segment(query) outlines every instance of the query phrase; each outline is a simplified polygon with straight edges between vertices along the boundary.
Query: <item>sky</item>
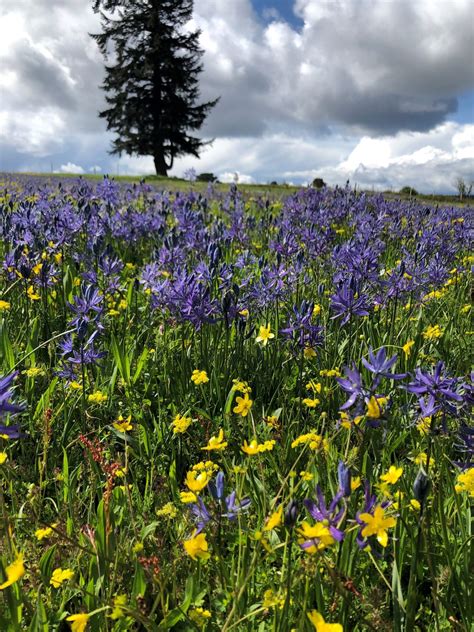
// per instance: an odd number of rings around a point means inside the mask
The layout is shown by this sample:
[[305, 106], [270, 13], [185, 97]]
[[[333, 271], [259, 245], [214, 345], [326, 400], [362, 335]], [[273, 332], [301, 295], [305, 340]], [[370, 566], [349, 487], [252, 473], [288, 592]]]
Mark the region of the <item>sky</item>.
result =
[[[474, 0], [195, 0], [191, 28], [201, 28], [204, 70], [200, 77], [202, 100], [221, 98], [201, 129], [202, 137], [213, 141], [197, 159], [189, 155], [176, 160], [171, 175], [181, 176], [189, 169], [216, 174], [222, 181], [257, 182], [307, 183], [320, 176], [330, 185], [350, 182], [362, 188], [398, 190], [409, 185], [422, 192], [448, 193], [454, 191], [456, 178], [474, 179]], [[2, 0], [0, 7], [0, 171], [153, 174], [152, 157], [109, 156], [112, 137], [96, 114], [104, 107], [104, 95], [100, 87], [104, 71], [102, 56], [88, 33], [100, 31], [99, 21], [87, 0]]]

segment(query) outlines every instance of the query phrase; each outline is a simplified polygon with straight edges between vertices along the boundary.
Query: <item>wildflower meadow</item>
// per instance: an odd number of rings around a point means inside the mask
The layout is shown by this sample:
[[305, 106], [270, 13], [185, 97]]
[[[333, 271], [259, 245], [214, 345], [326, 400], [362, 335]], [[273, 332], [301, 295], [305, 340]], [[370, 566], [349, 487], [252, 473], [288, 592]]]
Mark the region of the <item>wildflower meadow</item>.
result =
[[0, 631], [136, 631], [376, 632], [471, 631], [474, 619], [473, 550], [474, 449], [472, 359], [472, 208], [434, 206], [361, 193], [348, 188], [305, 188], [285, 197], [231, 188], [166, 192], [143, 182], [2, 177], [0, 200]]

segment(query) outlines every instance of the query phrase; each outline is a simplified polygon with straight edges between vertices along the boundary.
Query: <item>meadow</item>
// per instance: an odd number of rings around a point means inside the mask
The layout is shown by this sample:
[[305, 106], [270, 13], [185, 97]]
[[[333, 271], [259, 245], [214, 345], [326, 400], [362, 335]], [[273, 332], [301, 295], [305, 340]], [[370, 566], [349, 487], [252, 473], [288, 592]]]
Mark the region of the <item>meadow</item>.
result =
[[0, 199], [0, 631], [163, 631], [352, 632], [470, 631], [474, 621], [473, 536], [474, 458], [471, 289], [473, 208], [435, 205], [355, 192], [349, 188], [276, 191], [207, 186], [167, 192], [147, 182], [2, 177]]

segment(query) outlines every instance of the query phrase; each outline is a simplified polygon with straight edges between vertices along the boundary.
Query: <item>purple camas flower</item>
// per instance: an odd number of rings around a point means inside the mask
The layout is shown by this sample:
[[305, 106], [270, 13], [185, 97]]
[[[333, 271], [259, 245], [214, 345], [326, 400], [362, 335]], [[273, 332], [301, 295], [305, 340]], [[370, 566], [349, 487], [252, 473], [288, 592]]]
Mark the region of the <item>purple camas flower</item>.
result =
[[372, 386], [372, 390], [378, 386], [382, 377], [394, 380], [403, 379], [407, 374], [396, 374], [389, 371], [397, 361], [397, 354], [388, 359], [386, 357], [386, 351], [384, 347], [381, 347], [375, 356], [371, 347], [369, 350], [369, 360], [362, 358], [362, 363], [370, 372], [374, 374], [374, 381]]
[[307, 510], [313, 519], [318, 522], [324, 522], [328, 525], [330, 533], [335, 540], [340, 541], [344, 538], [344, 533], [339, 527], [345, 512], [344, 507], [338, 507], [344, 495], [344, 491], [340, 489], [327, 507], [325, 498], [319, 485], [316, 488], [317, 502], [311, 499], [305, 499], [304, 504]]
[[456, 378], [448, 377], [445, 372], [445, 366], [443, 362], [439, 360], [433, 372], [424, 371], [420, 368], [416, 368], [414, 379], [405, 388], [410, 392], [418, 395], [420, 405], [425, 414], [432, 415], [441, 410], [453, 414], [457, 412], [453, 402], [460, 402], [464, 399], [457, 391], [460, 381]]
[[352, 368], [345, 367], [345, 378], [337, 378], [337, 381], [344, 391], [349, 394], [349, 399], [339, 408], [342, 410], [346, 410], [355, 404], [358, 399], [365, 399], [368, 395], [368, 390], [363, 385], [361, 375], [353, 363]]
[[0, 378], [0, 419], [8, 414], [13, 415], [24, 410], [24, 406], [12, 402], [13, 393], [12, 386], [14, 379], [19, 373], [16, 371], [6, 376]]
[[210, 481], [207, 487], [213, 501], [210, 511], [200, 496], [197, 502], [190, 505], [190, 510], [192, 514], [197, 522], [197, 533], [201, 532], [210, 521], [217, 521], [221, 518], [226, 518], [231, 521], [235, 520], [239, 512], [244, 511], [249, 508], [251, 502], [248, 498], [238, 502], [236, 500], [236, 491], [232, 491], [229, 495], [224, 496], [225, 481], [223, 472], [219, 471], [215, 481]]
[[321, 346], [323, 342], [322, 327], [312, 323], [314, 303], [303, 300], [299, 307], [295, 304], [292, 309], [293, 313], [289, 318], [289, 321], [285, 327], [279, 332], [292, 341], [296, 347], [300, 349], [311, 348]]
[[345, 325], [353, 316], [365, 316], [369, 315], [370, 304], [368, 297], [364, 294], [360, 294], [354, 291], [350, 284], [346, 282], [338, 288], [335, 294], [331, 295], [331, 309], [334, 313], [332, 319], [342, 317], [341, 325]]

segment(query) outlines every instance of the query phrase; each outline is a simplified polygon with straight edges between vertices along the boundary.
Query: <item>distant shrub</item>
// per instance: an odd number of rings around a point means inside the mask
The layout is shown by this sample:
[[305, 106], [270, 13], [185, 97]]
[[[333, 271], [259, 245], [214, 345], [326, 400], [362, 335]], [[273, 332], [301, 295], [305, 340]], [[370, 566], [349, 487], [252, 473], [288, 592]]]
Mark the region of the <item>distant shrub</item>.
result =
[[414, 196], [419, 195], [418, 191], [412, 187], [408, 186], [404, 186], [399, 192], [400, 194]]
[[217, 178], [213, 173], [203, 172], [205, 173], [198, 174], [196, 178], [197, 181], [202, 182], [217, 182]]
[[319, 178], [315, 178], [312, 183], [312, 187], [313, 187], [317, 189], [321, 189], [325, 187], [326, 185], [326, 184], [323, 179], [318, 177]]

